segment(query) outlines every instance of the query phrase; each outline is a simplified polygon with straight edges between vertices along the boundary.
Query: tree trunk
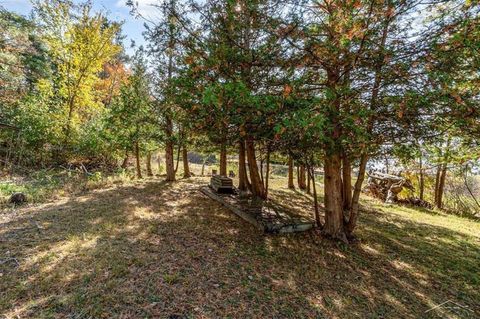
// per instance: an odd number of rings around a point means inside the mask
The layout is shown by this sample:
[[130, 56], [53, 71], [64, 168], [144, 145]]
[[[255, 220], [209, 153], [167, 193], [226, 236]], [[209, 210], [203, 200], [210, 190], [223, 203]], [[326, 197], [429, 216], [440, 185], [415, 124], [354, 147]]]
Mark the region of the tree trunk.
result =
[[[382, 69], [386, 61], [384, 52], [386, 41], [388, 36], [390, 23], [391, 19], [387, 19], [383, 25], [382, 35], [378, 50], [378, 58], [374, 60], [375, 74], [370, 100], [370, 111], [375, 114], [377, 108], [377, 102], [383, 78], [383, 74]], [[347, 235], [351, 237], [357, 223], [359, 208], [359, 200], [362, 186], [365, 175], [366, 166], [368, 159], [368, 150], [364, 150], [361, 155], [358, 176], [354, 188], [350, 208], [349, 220], [346, 226]], [[374, 115], [368, 119], [367, 132], [371, 133], [375, 125], [375, 115]], [[391, 7], [387, 4], [385, 10], [389, 11]], [[387, 158], [386, 167], [387, 173], [389, 168]]]
[[261, 152], [260, 154], [260, 176], [262, 184], [265, 185], [264, 178], [264, 171], [263, 169], [264, 163]]
[[244, 191], [248, 190], [248, 184], [246, 167], [245, 156], [245, 142], [242, 138], [239, 142], [239, 171], [238, 170], [239, 178], [239, 190]]
[[173, 123], [170, 117], [171, 116], [166, 116], [166, 137], [167, 137], [165, 153], [166, 169], [166, 181], [175, 181], [174, 155], [174, 144], [172, 140], [173, 134]]
[[227, 154], [226, 145], [224, 144], [221, 145], [220, 160], [220, 175], [223, 176], [227, 176]]
[[265, 197], [268, 198], [269, 182], [270, 164], [270, 151], [271, 150], [267, 149], [266, 162], [266, 169], [265, 186]]
[[299, 186], [301, 182], [300, 181], [300, 167], [298, 164], [296, 167], [297, 186]]
[[438, 200], [440, 179], [441, 177], [442, 164], [439, 164], [437, 167], [435, 182], [434, 195], [434, 202], [437, 207]]
[[419, 162], [420, 166], [419, 175], [420, 173], [419, 180], [419, 198], [422, 200], [424, 200], [424, 178], [423, 163], [422, 154], [420, 154], [420, 160]]
[[342, 158], [342, 175], [343, 193], [342, 191], [343, 197], [343, 207], [344, 211], [349, 212], [351, 208], [352, 197], [351, 168], [351, 164], [349, 158], [345, 154]]
[[205, 167], [208, 157], [208, 156], [204, 158], [202, 165], [201, 172], [201, 176], [204, 176], [204, 171]]
[[129, 157], [128, 150], [127, 148], [125, 151], [125, 155], [121, 165], [121, 168], [125, 169], [126, 167], [127, 169]]
[[70, 97], [69, 96], [68, 109], [69, 109], [66, 126], [64, 129], [65, 134], [64, 139], [64, 147], [67, 147], [70, 141], [71, 125], [72, 123], [73, 113], [75, 101], [76, 96], [74, 95]]
[[366, 170], [366, 166], [368, 159], [368, 157], [366, 153], [361, 154], [359, 170], [357, 179], [355, 183], [353, 194], [350, 206], [350, 213], [348, 222], [346, 226], [347, 236], [351, 237], [354, 230], [357, 224], [359, 208], [359, 200], [365, 175]]
[[312, 167], [307, 167], [308, 173], [308, 179], [313, 181], [312, 182], [313, 189], [314, 205], [315, 219], [317, 227], [322, 228], [322, 224], [321, 224], [319, 211], [318, 202], [317, 192], [316, 190], [315, 177], [314, 168]]
[[344, 229], [343, 200], [342, 202], [341, 157], [339, 154], [332, 154], [328, 155], [325, 155], [324, 165], [325, 177], [324, 187], [325, 199], [325, 224], [323, 229], [325, 234], [335, 239], [339, 239], [346, 242], [347, 241]]
[[[165, 115], [166, 125], [165, 131], [166, 135], [166, 148], [165, 152], [166, 170], [166, 181], [175, 181], [174, 155], [173, 130], [173, 121], [170, 108], [168, 108]], [[173, 75], [173, 50], [168, 52], [168, 59], [167, 80], [171, 80]], [[170, 33], [170, 38], [169, 36], [170, 43], [173, 43], [173, 33]], [[169, 27], [172, 28], [172, 26]]]
[[306, 181], [305, 166], [303, 165], [302, 164], [299, 168], [299, 176], [298, 183], [299, 189], [304, 190], [306, 189]]
[[177, 154], [175, 169], [174, 170], [175, 174], [177, 173], [179, 165], [181, 150], [181, 145], [178, 145]]
[[146, 158], [146, 162], [147, 176], [153, 176], [151, 165], [151, 152], [149, 151], [148, 150]]
[[288, 188], [291, 189], [295, 189], [294, 183], [293, 170], [293, 160], [290, 155], [288, 159]]
[[254, 142], [252, 138], [247, 138], [246, 143], [246, 153], [248, 161], [248, 166], [250, 175], [251, 183], [251, 190], [253, 195], [262, 199], [266, 199], [266, 195], [264, 185], [262, 184], [257, 163], [255, 155], [255, 147]]
[[445, 162], [442, 166], [442, 168], [440, 174], [440, 179], [438, 187], [437, 195], [437, 199], [436, 204], [437, 208], [441, 209], [443, 206], [443, 196], [445, 183], [447, 170], [447, 165]]
[[188, 157], [188, 153], [186, 148], [184, 145], [182, 152], [182, 156], [184, 172], [183, 176], [184, 178], [188, 178], [191, 177], [191, 176], [189, 168]]
[[307, 194], [311, 195], [311, 180], [308, 165], [307, 168], [307, 183], [306, 190]]
[[141, 169], [140, 159], [139, 148], [139, 144], [137, 140], [135, 143], [135, 148], [136, 166], [136, 174], [137, 178], [141, 179], [142, 178]]

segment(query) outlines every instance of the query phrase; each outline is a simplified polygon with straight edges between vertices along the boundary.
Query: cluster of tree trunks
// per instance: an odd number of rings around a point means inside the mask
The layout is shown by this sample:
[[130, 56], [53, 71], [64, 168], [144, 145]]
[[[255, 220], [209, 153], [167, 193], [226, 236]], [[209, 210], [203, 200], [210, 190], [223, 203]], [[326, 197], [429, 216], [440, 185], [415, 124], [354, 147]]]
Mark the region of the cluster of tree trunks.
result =
[[[343, 133], [340, 119], [342, 111], [349, 111], [349, 103], [344, 103], [340, 97], [339, 88], [350, 86], [350, 72], [355, 66], [349, 61], [345, 61], [346, 63], [343, 67], [339, 66], [331, 67], [326, 70], [327, 76], [326, 87], [333, 93], [329, 99], [328, 108], [328, 115], [331, 125], [324, 135], [334, 142], [324, 146], [325, 153], [324, 162], [325, 180], [324, 184], [325, 194], [324, 202], [325, 206], [325, 224], [322, 229], [325, 235], [344, 241], [351, 237], [357, 222], [359, 210], [359, 198], [365, 174], [366, 165], [368, 160], [368, 147], [364, 146], [354, 154], [350, 154], [347, 148], [335, 142]], [[386, 60], [384, 50], [391, 20], [386, 20], [383, 25], [382, 34], [379, 44], [378, 56], [374, 61], [374, 77], [369, 104], [369, 109], [374, 115], [377, 108], [377, 102], [383, 78], [382, 70]], [[352, 158], [359, 162], [357, 179], [352, 191], [351, 183]], [[369, 134], [373, 132], [376, 120], [375, 116], [370, 116], [367, 120], [366, 130]]]
[[267, 195], [266, 190], [261, 178], [258, 166], [255, 151], [255, 144], [253, 138], [247, 138], [245, 142], [246, 144], [246, 152], [250, 181], [250, 190], [253, 196], [263, 199], [267, 199]]
[[365, 174], [366, 164], [369, 157], [365, 154], [360, 155], [359, 163], [359, 172], [353, 190], [351, 182], [351, 174], [352, 168], [350, 159], [345, 154], [339, 153], [335, 153], [324, 157], [324, 173], [325, 177], [324, 184], [325, 200], [324, 198], [325, 210], [325, 224], [321, 226], [324, 234], [333, 238], [345, 241], [352, 237], [352, 233], [356, 226], [358, 218], [360, 193]]
[[267, 150], [266, 165], [266, 173], [263, 172], [263, 163], [260, 169], [257, 160], [255, 146], [255, 141], [251, 138], [247, 138], [245, 139], [241, 139], [238, 143], [238, 151], [239, 157], [238, 166], [239, 170], [238, 174], [239, 178], [239, 191], [245, 191], [249, 190], [252, 194], [254, 196], [261, 199], [267, 199], [268, 195], [268, 189], [270, 165], [270, 155]]
[[[316, 186], [314, 179], [314, 168], [306, 165], [297, 165], [297, 180], [298, 188], [309, 193], [313, 190], [315, 219], [317, 224], [327, 236], [347, 241], [356, 226], [358, 215], [358, 201], [365, 173], [367, 158], [365, 154], [360, 157], [359, 175], [353, 189], [351, 179], [351, 163], [348, 157], [343, 154], [336, 154], [329, 156], [325, 156], [324, 164], [325, 178], [324, 188], [325, 194], [325, 223], [321, 224]], [[270, 166], [269, 160], [270, 154], [267, 150], [266, 164], [267, 168], [264, 175], [263, 169], [258, 166], [256, 153], [255, 142], [252, 138], [246, 138], [238, 141], [239, 167], [239, 190], [244, 191], [250, 190], [252, 195], [261, 199], [266, 199], [268, 195], [268, 186]], [[175, 181], [175, 172], [173, 154], [173, 143], [166, 143], [165, 153], [167, 170], [167, 181]], [[222, 145], [220, 151], [220, 175], [227, 176], [227, 150], [226, 145]], [[289, 156], [288, 163], [288, 185], [289, 189], [295, 189], [294, 180], [294, 160]], [[182, 157], [184, 165], [184, 177], [191, 176], [188, 164], [188, 153], [186, 147], [182, 147]]]

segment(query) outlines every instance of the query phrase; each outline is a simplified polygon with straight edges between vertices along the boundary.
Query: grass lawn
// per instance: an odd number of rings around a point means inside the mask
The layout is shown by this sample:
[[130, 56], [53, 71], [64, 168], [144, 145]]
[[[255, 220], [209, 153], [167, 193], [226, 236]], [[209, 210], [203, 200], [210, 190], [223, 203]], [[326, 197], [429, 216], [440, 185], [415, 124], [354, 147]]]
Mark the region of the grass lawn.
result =
[[[480, 222], [427, 210], [418, 210], [392, 205], [388, 206], [371, 199], [364, 199], [357, 234], [359, 241], [349, 246], [323, 239], [315, 231], [284, 235], [265, 235], [197, 190], [207, 179], [193, 178], [170, 184], [154, 179], [85, 192], [81, 195], [17, 209], [5, 209], [0, 212], [0, 318], [127, 318], [431, 318], [480, 318]], [[286, 189], [286, 179], [272, 179], [272, 197], [287, 206], [296, 207], [304, 214], [313, 215], [310, 196]], [[448, 300], [469, 308], [468, 310], [429, 309]]]

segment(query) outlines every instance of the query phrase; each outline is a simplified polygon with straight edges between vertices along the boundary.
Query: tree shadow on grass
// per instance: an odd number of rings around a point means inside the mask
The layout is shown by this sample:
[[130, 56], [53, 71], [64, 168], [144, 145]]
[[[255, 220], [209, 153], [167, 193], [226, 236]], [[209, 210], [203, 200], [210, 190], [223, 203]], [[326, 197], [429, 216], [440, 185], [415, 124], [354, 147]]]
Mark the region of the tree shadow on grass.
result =
[[[67, 201], [27, 209], [17, 216], [0, 225], [0, 254], [19, 261], [0, 264], [0, 313], [7, 317], [42, 318], [154, 318], [185, 317], [283, 318], [314, 317], [319, 318], [390, 317], [436, 317], [440, 312], [425, 312], [436, 304], [451, 299], [478, 311], [480, 293], [474, 289], [478, 286], [480, 250], [478, 240], [445, 228], [414, 223], [380, 213], [362, 213], [359, 231], [360, 243], [349, 246], [321, 239], [315, 232], [284, 235], [265, 235], [198, 191], [201, 180], [193, 178], [175, 183], [151, 181], [134, 186], [125, 186], [93, 192]], [[299, 201], [295, 205], [308, 205]]]

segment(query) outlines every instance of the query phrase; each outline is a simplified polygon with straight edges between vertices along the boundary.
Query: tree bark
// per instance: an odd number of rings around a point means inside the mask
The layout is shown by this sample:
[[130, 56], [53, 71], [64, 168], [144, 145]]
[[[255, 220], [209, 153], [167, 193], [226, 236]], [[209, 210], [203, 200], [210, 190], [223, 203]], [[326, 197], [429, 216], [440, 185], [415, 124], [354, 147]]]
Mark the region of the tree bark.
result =
[[139, 144], [137, 140], [135, 143], [135, 148], [136, 166], [136, 174], [137, 178], [141, 179], [142, 178], [141, 169], [140, 159], [139, 148]]
[[188, 156], [187, 148], [184, 145], [182, 152], [182, 157], [184, 172], [183, 177], [186, 178], [192, 177], [189, 169]]
[[438, 187], [438, 191], [437, 200], [436, 204], [437, 208], [442, 209], [443, 207], [443, 196], [445, 183], [447, 170], [447, 165], [445, 162], [442, 166], [442, 168], [440, 174], [440, 179]]
[[151, 151], [148, 151], [146, 157], [146, 164], [147, 176], [153, 176], [153, 174], [151, 166]]
[[298, 164], [296, 167], [297, 186], [299, 186], [301, 182], [300, 181], [300, 167]]
[[125, 151], [125, 153], [124, 158], [121, 165], [121, 168], [125, 169], [126, 167], [127, 169], [129, 157], [128, 150], [127, 148]]
[[314, 168], [312, 167], [307, 167], [309, 178], [308, 176], [309, 181], [311, 178], [312, 182], [313, 190], [314, 203], [314, 207], [315, 219], [317, 227], [322, 228], [323, 225], [321, 224], [319, 211], [318, 202], [317, 192], [316, 190], [315, 177]]
[[343, 207], [344, 211], [349, 212], [351, 208], [352, 199], [351, 166], [350, 160], [346, 154], [344, 154], [342, 158], [342, 176], [343, 192], [342, 190], [343, 198]]
[[71, 126], [72, 122], [74, 106], [75, 102], [76, 94], [70, 97], [69, 96], [68, 109], [69, 109], [66, 126], [64, 129], [65, 134], [64, 141], [64, 147], [67, 147], [70, 141]]
[[175, 173], [176, 174], [178, 170], [180, 158], [181, 151], [182, 149], [181, 145], [178, 145], [177, 154], [176, 162], [174, 171]]
[[167, 133], [167, 139], [165, 152], [166, 172], [166, 181], [175, 181], [174, 155], [174, 147], [173, 143], [171, 139], [173, 126], [171, 121], [170, 119], [169, 124], [166, 125], [171, 129], [166, 129], [168, 130], [166, 131], [171, 133]]
[[224, 144], [221, 145], [220, 160], [220, 175], [223, 176], [227, 176], [227, 154], [226, 145]]
[[260, 154], [260, 163], [259, 167], [260, 171], [260, 176], [262, 184], [266, 185], [265, 184], [264, 179], [264, 171], [263, 169], [264, 163], [261, 152]]
[[293, 160], [291, 156], [289, 156], [288, 159], [288, 188], [291, 189], [295, 189], [294, 183], [293, 170], [294, 170], [293, 165]]
[[341, 160], [341, 155], [333, 153], [325, 155], [324, 165], [325, 177], [324, 187], [325, 199], [325, 224], [323, 229], [324, 234], [332, 238], [341, 240], [347, 242], [344, 226], [343, 203], [342, 199]]
[[267, 149], [266, 162], [266, 169], [265, 186], [265, 197], [268, 198], [269, 182], [270, 164], [270, 151], [271, 150]]
[[439, 164], [437, 167], [435, 182], [434, 195], [434, 202], [436, 206], [437, 206], [439, 194], [439, 187], [441, 175], [442, 165], [443, 164]]
[[306, 190], [307, 194], [311, 194], [311, 180], [308, 165], [307, 168], [307, 183]]
[[299, 174], [298, 183], [299, 189], [304, 190], [306, 189], [306, 180], [305, 167], [304, 165], [300, 165], [299, 170]]
[[261, 180], [257, 163], [255, 155], [255, 149], [254, 140], [251, 138], [247, 138], [246, 143], [246, 153], [248, 161], [248, 166], [250, 175], [251, 183], [251, 188], [252, 194], [256, 197], [263, 198], [261, 199], [266, 199], [266, 195], [264, 186]]
[[[173, 121], [171, 111], [167, 104], [167, 108], [165, 116], [166, 124], [165, 130], [166, 136], [166, 148], [165, 152], [166, 170], [166, 181], [175, 181], [174, 155], [173, 129]], [[169, 45], [172, 50], [168, 52], [168, 67], [167, 78], [170, 82], [173, 76], [173, 42], [174, 44], [173, 31], [169, 35]], [[173, 26], [170, 26], [170, 31], [172, 31]]]
[[239, 151], [239, 160], [238, 158], [239, 164], [239, 173], [238, 171], [239, 177], [239, 190], [244, 191], [248, 190], [248, 184], [246, 167], [245, 156], [245, 142], [242, 138], [238, 143]]
[[367, 153], [362, 153], [360, 160], [359, 170], [357, 179], [355, 183], [354, 189], [350, 206], [350, 213], [348, 222], [346, 226], [347, 236], [351, 237], [353, 232], [356, 227], [359, 213], [359, 201], [366, 170], [366, 166], [368, 159]]
[[422, 201], [424, 198], [424, 178], [423, 163], [422, 154], [420, 154], [420, 158], [419, 165], [420, 163], [419, 178], [419, 197]]

